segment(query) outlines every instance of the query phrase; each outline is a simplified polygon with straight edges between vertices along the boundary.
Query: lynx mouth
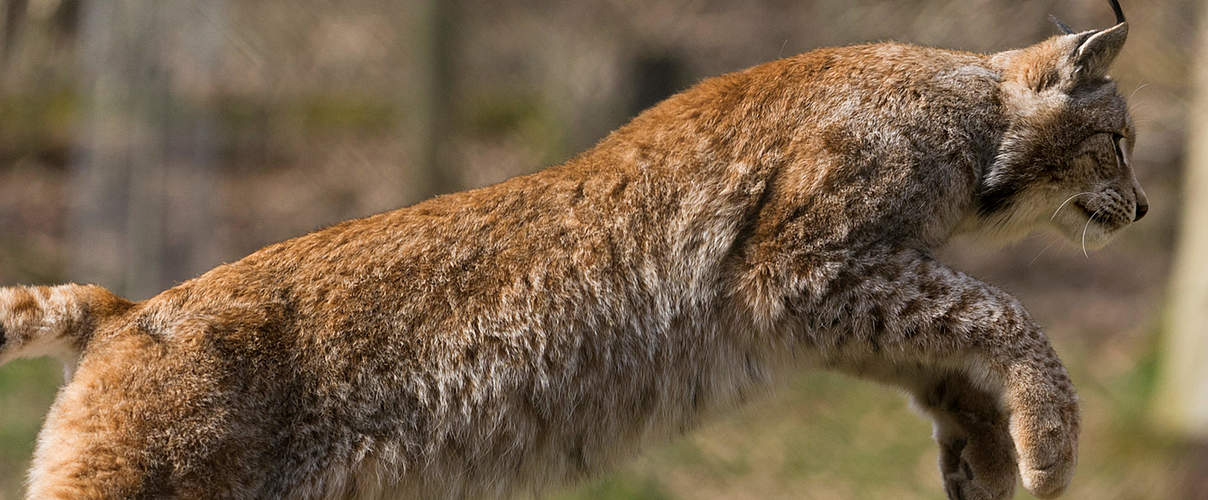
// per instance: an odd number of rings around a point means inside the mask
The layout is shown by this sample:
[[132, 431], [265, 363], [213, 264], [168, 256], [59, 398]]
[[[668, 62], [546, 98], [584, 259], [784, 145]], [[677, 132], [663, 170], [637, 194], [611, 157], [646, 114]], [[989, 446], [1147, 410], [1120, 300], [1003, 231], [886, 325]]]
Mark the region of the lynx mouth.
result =
[[1078, 208], [1081, 212], [1083, 216], [1087, 218], [1087, 222], [1103, 228], [1110, 232], [1119, 230], [1129, 225], [1132, 221], [1118, 217], [1116, 214], [1123, 211], [1122, 209], [1117, 209], [1117, 205], [1109, 200], [1105, 203], [1099, 203], [1100, 207], [1093, 210], [1081, 201], [1077, 201], [1071, 204]]
[[1080, 200], [1070, 204], [1077, 208], [1085, 218], [1084, 222], [1086, 227], [1082, 228], [1082, 232], [1086, 232], [1088, 227], [1096, 227], [1106, 235], [1113, 234], [1130, 225], [1133, 221], [1119, 215], [1129, 210], [1120, 208], [1120, 204], [1110, 199], [1095, 199], [1091, 202], [1097, 202], [1098, 208], [1094, 209]]
[[1095, 211], [1090, 210], [1083, 202], [1079, 201], [1074, 201], [1072, 204], [1080, 210], [1086, 217], [1092, 221], [1094, 221], [1097, 215]]

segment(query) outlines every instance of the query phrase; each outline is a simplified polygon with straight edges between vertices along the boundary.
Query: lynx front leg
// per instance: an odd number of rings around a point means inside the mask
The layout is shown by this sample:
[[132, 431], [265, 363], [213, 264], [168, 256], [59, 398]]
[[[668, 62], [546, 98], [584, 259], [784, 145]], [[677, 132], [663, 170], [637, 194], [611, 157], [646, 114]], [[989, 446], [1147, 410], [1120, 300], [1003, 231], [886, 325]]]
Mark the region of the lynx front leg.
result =
[[836, 272], [806, 274], [805, 283], [824, 284], [794, 305], [807, 316], [806, 336], [835, 367], [909, 388], [936, 419], [936, 436], [942, 447], [941, 467], [950, 498], [1008, 498], [1014, 482], [1014, 471], [1008, 476], [1002, 464], [1016, 464], [1026, 490], [1045, 499], [1062, 493], [1070, 481], [1075, 464], [1079, 419], [1075, 393], [1066, 371], [1042, 332], [1013, 297], [984, 283], [943, 266], [921, 252], [910, 250], [871, 255], [849, 261]]

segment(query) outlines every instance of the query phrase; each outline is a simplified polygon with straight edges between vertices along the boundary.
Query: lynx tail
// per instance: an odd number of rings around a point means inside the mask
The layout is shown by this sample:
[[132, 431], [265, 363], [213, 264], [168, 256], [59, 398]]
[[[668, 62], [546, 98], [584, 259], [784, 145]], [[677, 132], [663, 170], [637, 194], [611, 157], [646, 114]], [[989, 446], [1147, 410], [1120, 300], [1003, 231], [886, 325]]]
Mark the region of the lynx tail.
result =
[[66, 284], [57, 286], [17, 287], [0, 288], [0, 364], [16, 359], [50, 355], [71, 359], [80, 353], [97, 327], [129, 310], [133, 303], [114, 294], [102, 287], [91, 285]]

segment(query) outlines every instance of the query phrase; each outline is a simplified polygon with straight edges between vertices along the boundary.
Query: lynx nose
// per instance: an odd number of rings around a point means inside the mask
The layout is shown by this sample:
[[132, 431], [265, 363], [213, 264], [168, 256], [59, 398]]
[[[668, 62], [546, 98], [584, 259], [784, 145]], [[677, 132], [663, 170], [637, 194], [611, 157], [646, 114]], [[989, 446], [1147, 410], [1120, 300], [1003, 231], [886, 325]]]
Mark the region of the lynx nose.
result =
[[1139, 189], [1134, 189], [1134, 192], [1136, 199], [1134, 222], [1139, 220], [1145, 216], [1149, 208], [1148, 200], [1144, 192]]

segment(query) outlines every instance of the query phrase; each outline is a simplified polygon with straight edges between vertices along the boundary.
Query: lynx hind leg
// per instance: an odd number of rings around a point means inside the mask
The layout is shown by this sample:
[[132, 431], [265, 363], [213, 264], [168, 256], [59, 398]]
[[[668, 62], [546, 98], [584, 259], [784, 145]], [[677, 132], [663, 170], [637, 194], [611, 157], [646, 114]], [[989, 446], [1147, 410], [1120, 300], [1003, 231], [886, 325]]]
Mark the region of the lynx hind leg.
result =
[[1001, 404], [1001, 398], [979, 387], [965, 375], [949, 374], [927, 381], [915, 395], [916, 404], [933, 419], [934, 438], [939, 446], [939, 467], [946, 494], [950, 500], [997, 500], [1010, 498], [1013, 494], [1018, 474], [1014, 444], [1010, 434], [1008, 416]]

